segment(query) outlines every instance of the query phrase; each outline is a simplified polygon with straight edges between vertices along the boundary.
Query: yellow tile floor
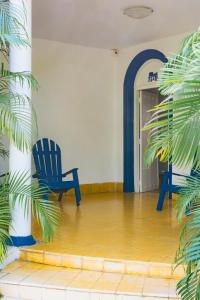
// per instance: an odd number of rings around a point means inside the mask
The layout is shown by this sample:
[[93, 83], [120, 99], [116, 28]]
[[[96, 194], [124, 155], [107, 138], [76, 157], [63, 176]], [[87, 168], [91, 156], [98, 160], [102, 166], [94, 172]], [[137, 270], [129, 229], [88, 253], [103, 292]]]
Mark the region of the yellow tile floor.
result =
[[173, 279], [155, 278], [142, 276], [115, 274], [103, 272], [80, 270], [69, 269], [58, 267], [46, 266], [41, 264], [21, 262], [14, 262], [3, 270], [0, 274], [0, 291], [7, 297], [12, 297], [4, 299], [49, 300], [127, 300], [168, 300], [177, 299], [176, 292], [176, 287], [177, 281]]
[[[52, 243], [48, 244], [40, 243], [31, 248], [34, 249], [65, 254], [70, 254], [82, 256], [101, 257], [117, 259], [138, 260], [143, 261], [164, 262], [169, 263], [173, 262], [174, 256], [178, 245], [179, 227], [176, 222], [174, 203], [166, 201], [162, 212], [156, 212], [156, 205], [158, 193], [154, 192], [148, 193], [136, 193], [132, 194], [114, 193], [106, 193], [86, 195], [83, 196], [81, 206], [77, 209], [73, 196], [64, 196], [61, 207], [61, 220], [56, 234]], [[40, 241], [40, 236], [38, 227], [35, 223], [33, 231], [35, 237]]]

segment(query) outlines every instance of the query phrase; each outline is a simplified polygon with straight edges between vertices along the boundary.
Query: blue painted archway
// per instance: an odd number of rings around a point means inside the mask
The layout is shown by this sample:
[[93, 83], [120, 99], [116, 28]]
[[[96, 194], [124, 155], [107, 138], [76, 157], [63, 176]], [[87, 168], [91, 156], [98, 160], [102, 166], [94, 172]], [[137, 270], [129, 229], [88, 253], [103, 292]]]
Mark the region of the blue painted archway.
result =
[[125, 76], [124, 85], [124, 116], [124, 184], [123, 188], [124, 192], [134, 192], [134, 91], [134, 87], [136, 76], [139, 70], [143, 64], [149, 60], [154, 59], [159, 60], [166, 64], [167, 60], [165, 55], [161, 52], [157, 50], [153, 49], [148, 49], [143, 51], [136, 55], [130, 64], [128, 68]]

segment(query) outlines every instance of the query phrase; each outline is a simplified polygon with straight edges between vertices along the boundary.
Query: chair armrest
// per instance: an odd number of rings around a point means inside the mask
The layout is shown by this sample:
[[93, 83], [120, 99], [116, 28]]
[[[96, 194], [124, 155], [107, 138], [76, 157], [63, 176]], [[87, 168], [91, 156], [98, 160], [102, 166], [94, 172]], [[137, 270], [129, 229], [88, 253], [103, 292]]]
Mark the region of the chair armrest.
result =
[[190, 175], [185, 175], [176, 173], [172, 173], [172, 175], [182, 177], [188, 178], [189, 176]]
[[62, 174], [62, 177], [66, 177], [67, 175], [71, 174], [76, 171], [78, 170], [78, 168], [74, 168]]
[[[171, 175], [182, 177], [186, 177], [185, 178], [189, 177], [189, 175], [185, 175], [177, 173], [172, 172]], [[161, 174], [163, 175], [167, 174], [170, 175], [170, 172], [168, 171], [162, 171]]]

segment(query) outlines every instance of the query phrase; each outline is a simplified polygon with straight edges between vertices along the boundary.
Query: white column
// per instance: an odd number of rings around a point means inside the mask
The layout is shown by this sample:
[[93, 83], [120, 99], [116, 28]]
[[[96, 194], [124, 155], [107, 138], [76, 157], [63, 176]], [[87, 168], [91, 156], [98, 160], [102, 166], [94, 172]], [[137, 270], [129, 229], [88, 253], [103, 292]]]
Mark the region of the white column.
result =
[[[29, 245], [34, 243], [31, 233], [31, 209], [30, 207], [28, 216], [25, 216], [23, 207], [17, 203], [12, 213], [13, 223], [10, 229], [10, 234], [14, 245], [17, 246]], [[9, 56], [10, 71], [17, 72], [27, 71], [31, 72], [31, 47], [15, 47], [11, 46], [10, 49], [10, 58]], [[10, 147], [9, 160], [9, 166], [11, 174], [18, 172], [28, 172], [30, 176], [30, 180], [26, 183], [31, 184], [31, 152], [22, 152], [17, 149], [14, 144], [11, 143]], [[12, 5], [16, 5], [25, 12], [25, 19], [24, 19], [26, 31], [29, 37], [29, 41], [31, 44], [31, 36], [32, 14], [32, 0], [26, 0], [22, 2], [21, 0], [10, 0], [11, 8], [12, 10]], [[24, 84], [23, 89], [18, 82], [17, 84], [11, 86], [10, 88], [19, 93], [25, 94], [31, 99], [31, 90], [28, 84]], [[28, 104], [24, 109], [24, 104], [22, 104], [22, 110], [26, 109], [31, 119], [31, 110]]]

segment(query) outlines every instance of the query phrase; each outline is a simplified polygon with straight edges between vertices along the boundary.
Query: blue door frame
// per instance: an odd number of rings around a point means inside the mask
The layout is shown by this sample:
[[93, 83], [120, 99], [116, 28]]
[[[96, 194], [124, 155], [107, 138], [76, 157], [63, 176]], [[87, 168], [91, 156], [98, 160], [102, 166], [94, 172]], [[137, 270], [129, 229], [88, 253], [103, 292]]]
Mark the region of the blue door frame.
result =
[[137, 74], [142, 65], [151, 59], [155, 59], [159, 60], [164, 63], [168, 61], [165, 55], [161, 52], [157, 50], [153, 49], [148, 49], [143, 51], [136, 55], [130, 64], [128, 68], [125, 76], [124, 85], [124, 105], [123, 110], [124, 116], [124, 129], [123, 127], [124, 133], [124, 178], [123, 191], [127, 193], [133, 192], [135, 191], [134, 186], [134, 104], [135, 98], [134, 100], [135, 81]]

